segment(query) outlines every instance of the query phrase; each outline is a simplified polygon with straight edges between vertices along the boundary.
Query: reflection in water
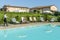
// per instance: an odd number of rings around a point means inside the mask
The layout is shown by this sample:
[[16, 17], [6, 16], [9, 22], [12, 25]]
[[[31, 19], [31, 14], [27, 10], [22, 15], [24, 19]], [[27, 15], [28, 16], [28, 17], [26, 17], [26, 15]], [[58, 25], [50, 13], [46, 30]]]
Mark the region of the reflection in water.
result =
[[5, 30], [7, 29], [3, 30], [4, 34], [4, 38], [7, 38], [7, 32], [6, 34], [7, 30]]
[[51, 30], [47, 30], [46, 33], [51, 33], [53, 31]]
[[26, 35], [21, 35], [17, 37], [21, 38], [26, 38], [28, 36]]

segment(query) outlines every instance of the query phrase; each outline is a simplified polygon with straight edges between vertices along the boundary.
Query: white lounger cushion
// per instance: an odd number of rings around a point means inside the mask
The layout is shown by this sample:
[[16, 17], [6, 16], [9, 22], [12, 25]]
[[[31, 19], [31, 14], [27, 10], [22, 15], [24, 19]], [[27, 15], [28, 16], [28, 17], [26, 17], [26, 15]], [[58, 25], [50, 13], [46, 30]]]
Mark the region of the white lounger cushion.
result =
[[21, 21], [23, 22], [25, 18], [23, 17], [21, 17]]
[[16, 19], [14, 18], [12, 18], [12, 22], [16, 22]]
[[55, 18], [53, 18], [49, 21], [54, 22], [55, 20]]
[[20, 23], [18, 21], [17, 22], [15, 18], [12, 18], [12, 22], [16, 23]]
[[37, 21], [35, 16], [34, 18], [33, 16], [34, 21]]
[[41, 19], [39, 20], [44, 21], [44, 18], [42, 17], [39, 18]]
[[32, 21], [33, 21], [32, 17], [29, 17], [29, 20]]
[[21, 17], [22, 24], [23, 23], [28, 23], [28, 22], [25, 17]]

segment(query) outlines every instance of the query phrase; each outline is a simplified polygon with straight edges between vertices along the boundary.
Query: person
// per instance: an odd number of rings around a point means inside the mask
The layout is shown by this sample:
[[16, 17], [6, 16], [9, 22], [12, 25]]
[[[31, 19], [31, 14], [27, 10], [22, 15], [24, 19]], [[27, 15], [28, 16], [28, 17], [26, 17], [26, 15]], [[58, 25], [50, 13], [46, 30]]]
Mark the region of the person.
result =
[[7, 17], [5, 12], [4, 17], [4, 27], [5, 25], [8, 26], [7, 21]]

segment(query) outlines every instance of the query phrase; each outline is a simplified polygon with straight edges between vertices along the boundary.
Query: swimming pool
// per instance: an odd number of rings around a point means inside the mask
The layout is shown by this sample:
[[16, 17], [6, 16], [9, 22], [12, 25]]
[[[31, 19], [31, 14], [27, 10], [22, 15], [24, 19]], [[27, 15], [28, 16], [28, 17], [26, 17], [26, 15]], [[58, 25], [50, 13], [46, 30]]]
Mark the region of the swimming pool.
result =
[[38, 25], [34, 26], [24, 27], [12, 29], [0, 30], [0, 40], [60, 40], [60, 25], [56, 25], [49, 24], [45, 25]]

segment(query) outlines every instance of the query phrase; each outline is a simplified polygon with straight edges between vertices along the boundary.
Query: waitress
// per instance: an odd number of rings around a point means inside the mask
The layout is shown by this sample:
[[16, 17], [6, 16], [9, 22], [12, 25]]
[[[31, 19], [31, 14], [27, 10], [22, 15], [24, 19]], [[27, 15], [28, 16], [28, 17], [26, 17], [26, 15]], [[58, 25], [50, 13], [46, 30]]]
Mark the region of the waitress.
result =
[[4, 26], [8, 26], [7, 19], [6, 12], [4, 15]]

